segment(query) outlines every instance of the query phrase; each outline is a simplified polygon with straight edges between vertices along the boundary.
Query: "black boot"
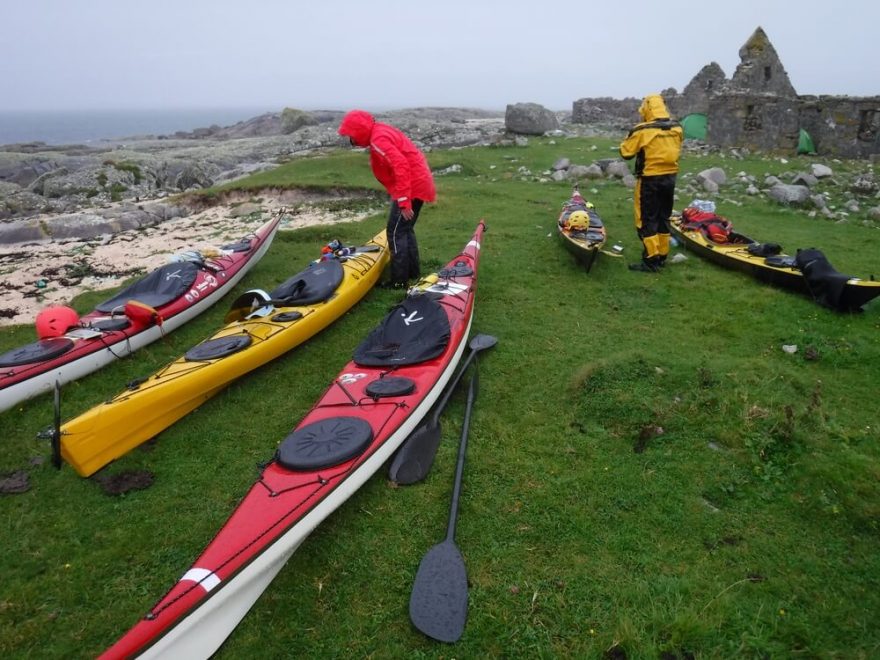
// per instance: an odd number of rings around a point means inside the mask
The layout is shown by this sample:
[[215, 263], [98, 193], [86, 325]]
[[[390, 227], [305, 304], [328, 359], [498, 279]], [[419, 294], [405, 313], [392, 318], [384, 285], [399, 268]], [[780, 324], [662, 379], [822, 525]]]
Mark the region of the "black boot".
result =
[[659, 268], [652, 263], [644, 261], [628, 265], [629, 270], [633, 271], [642, 272], [649, 272], [654, 273], [659, 272]]

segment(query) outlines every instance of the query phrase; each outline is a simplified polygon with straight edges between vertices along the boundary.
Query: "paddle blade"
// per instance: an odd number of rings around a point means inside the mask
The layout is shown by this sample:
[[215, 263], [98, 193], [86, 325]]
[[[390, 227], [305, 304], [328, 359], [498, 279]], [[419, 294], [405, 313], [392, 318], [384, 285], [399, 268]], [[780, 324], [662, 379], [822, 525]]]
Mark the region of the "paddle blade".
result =
[[429, 423], [419, 427], [410, 435], [395, 455], [389, 468], [389, 480], [402, 485], [409, 485], [422, 481], [428, 474], [433, 464], [436, 453], [441, 440], [441, 431], [439, 423], [433, 425]]
[[439, 641], [450, 643], [458, 641], [463, 633], [467, 617], [468, 593], [466, 569], [462, 555], [453, 541], [448, 539], [432, 547], [421, 561], [412, 590], [409, 608], [411, 622], [424, 634]]
[[498, 341], [496, 337], [486, 334], [478, 334], [472, 338], [469, 344], [470, 348], [476, 351], [484, 350], [492, 347], [496, 345]]

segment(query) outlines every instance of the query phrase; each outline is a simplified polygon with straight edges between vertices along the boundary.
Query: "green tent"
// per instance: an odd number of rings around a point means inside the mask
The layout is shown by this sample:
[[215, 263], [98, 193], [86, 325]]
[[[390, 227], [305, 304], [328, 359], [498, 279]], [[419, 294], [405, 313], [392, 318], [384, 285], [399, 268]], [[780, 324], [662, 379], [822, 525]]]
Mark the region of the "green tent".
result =
[[809, 154], [816, 153], [815, 145], [811, 137], [807, 131], [803, 129], [800, 129], [799, 134], [799, 138], [797, 148], [797, 154]]
[[684, 132], [684, 139], [692, 139], [705, 140], [707, 132], [707, 115], [700, 113], [692, 113], [684, 117], [681, 122]]

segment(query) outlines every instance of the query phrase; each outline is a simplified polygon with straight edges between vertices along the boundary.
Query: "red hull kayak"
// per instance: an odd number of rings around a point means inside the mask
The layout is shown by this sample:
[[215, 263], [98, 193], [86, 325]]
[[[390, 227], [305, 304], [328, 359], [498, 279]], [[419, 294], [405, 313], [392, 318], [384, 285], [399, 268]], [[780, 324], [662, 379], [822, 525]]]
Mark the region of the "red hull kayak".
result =
[[217, 650], [308, 534], [380, 468], [415, 428], [442, 393], [466, 346], [473, 314], [480, 246], [484, 226], [481, 221], [463, 251], [441, 270], [419, 282], [357, 349], [354, 356], [292, 433], [279, 446], [275, 456], [208, 547], [170, 591], [140, 621], [101, 657], [108, 658], [147, 657], [207, 658]]
[[[80, 319], [79, 326], [69, 330], [65, 336], [43, 340], [7, 351], [0, 356], [0, 411], [54, 388], [56, 381], [63, 385], [85, 375], [158, 339], [209, 308], [233, 288], [267, 251], [283, 217], [279, 214], [256, 231], [232, 245], [225, 246], [214, 256], [188, 261], [172, 263], [162, 266], [118, 294], [100, 304], [91, 312]], [[150, 307], [141, 307], [148, 314], [126, 315], [126, 303], [136, 301]]]

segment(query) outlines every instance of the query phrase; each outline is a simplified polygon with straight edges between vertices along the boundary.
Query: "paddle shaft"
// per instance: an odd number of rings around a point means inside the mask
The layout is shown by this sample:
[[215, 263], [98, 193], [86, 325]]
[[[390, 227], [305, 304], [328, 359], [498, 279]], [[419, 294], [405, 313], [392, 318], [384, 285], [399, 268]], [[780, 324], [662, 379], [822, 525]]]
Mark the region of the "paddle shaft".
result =
[[470, 352], [461, 368], [460, 368], [453, 381], [448, 386], [434, 412], [429, 423], [433, 426], [437, 426], [439, 418], [453, 393], [468, 367], [470, 363], [482, 348], [481, 347], [471, 348]]
[[52, 463], [56, 469], [61, 469], [62, 460], [60, 442], [61, 433], [60, 429], [61, 423], [61, 413], [60, 409], [61, 403], [61, 384], [59, 380], [56, 380], [54, 388], [54, 414], [51, 445], [52, 445]]
[[479, 372], [475, 371], [469, 385], [465, 415], [462, 430], [457, 462], [446, 538], [449, 542], [454, 540], [456, 526], [458, 514], [459, 503], [465, 458], [468, 440], [470, 421], [473, 406], [477, 391], [478, 377]]

